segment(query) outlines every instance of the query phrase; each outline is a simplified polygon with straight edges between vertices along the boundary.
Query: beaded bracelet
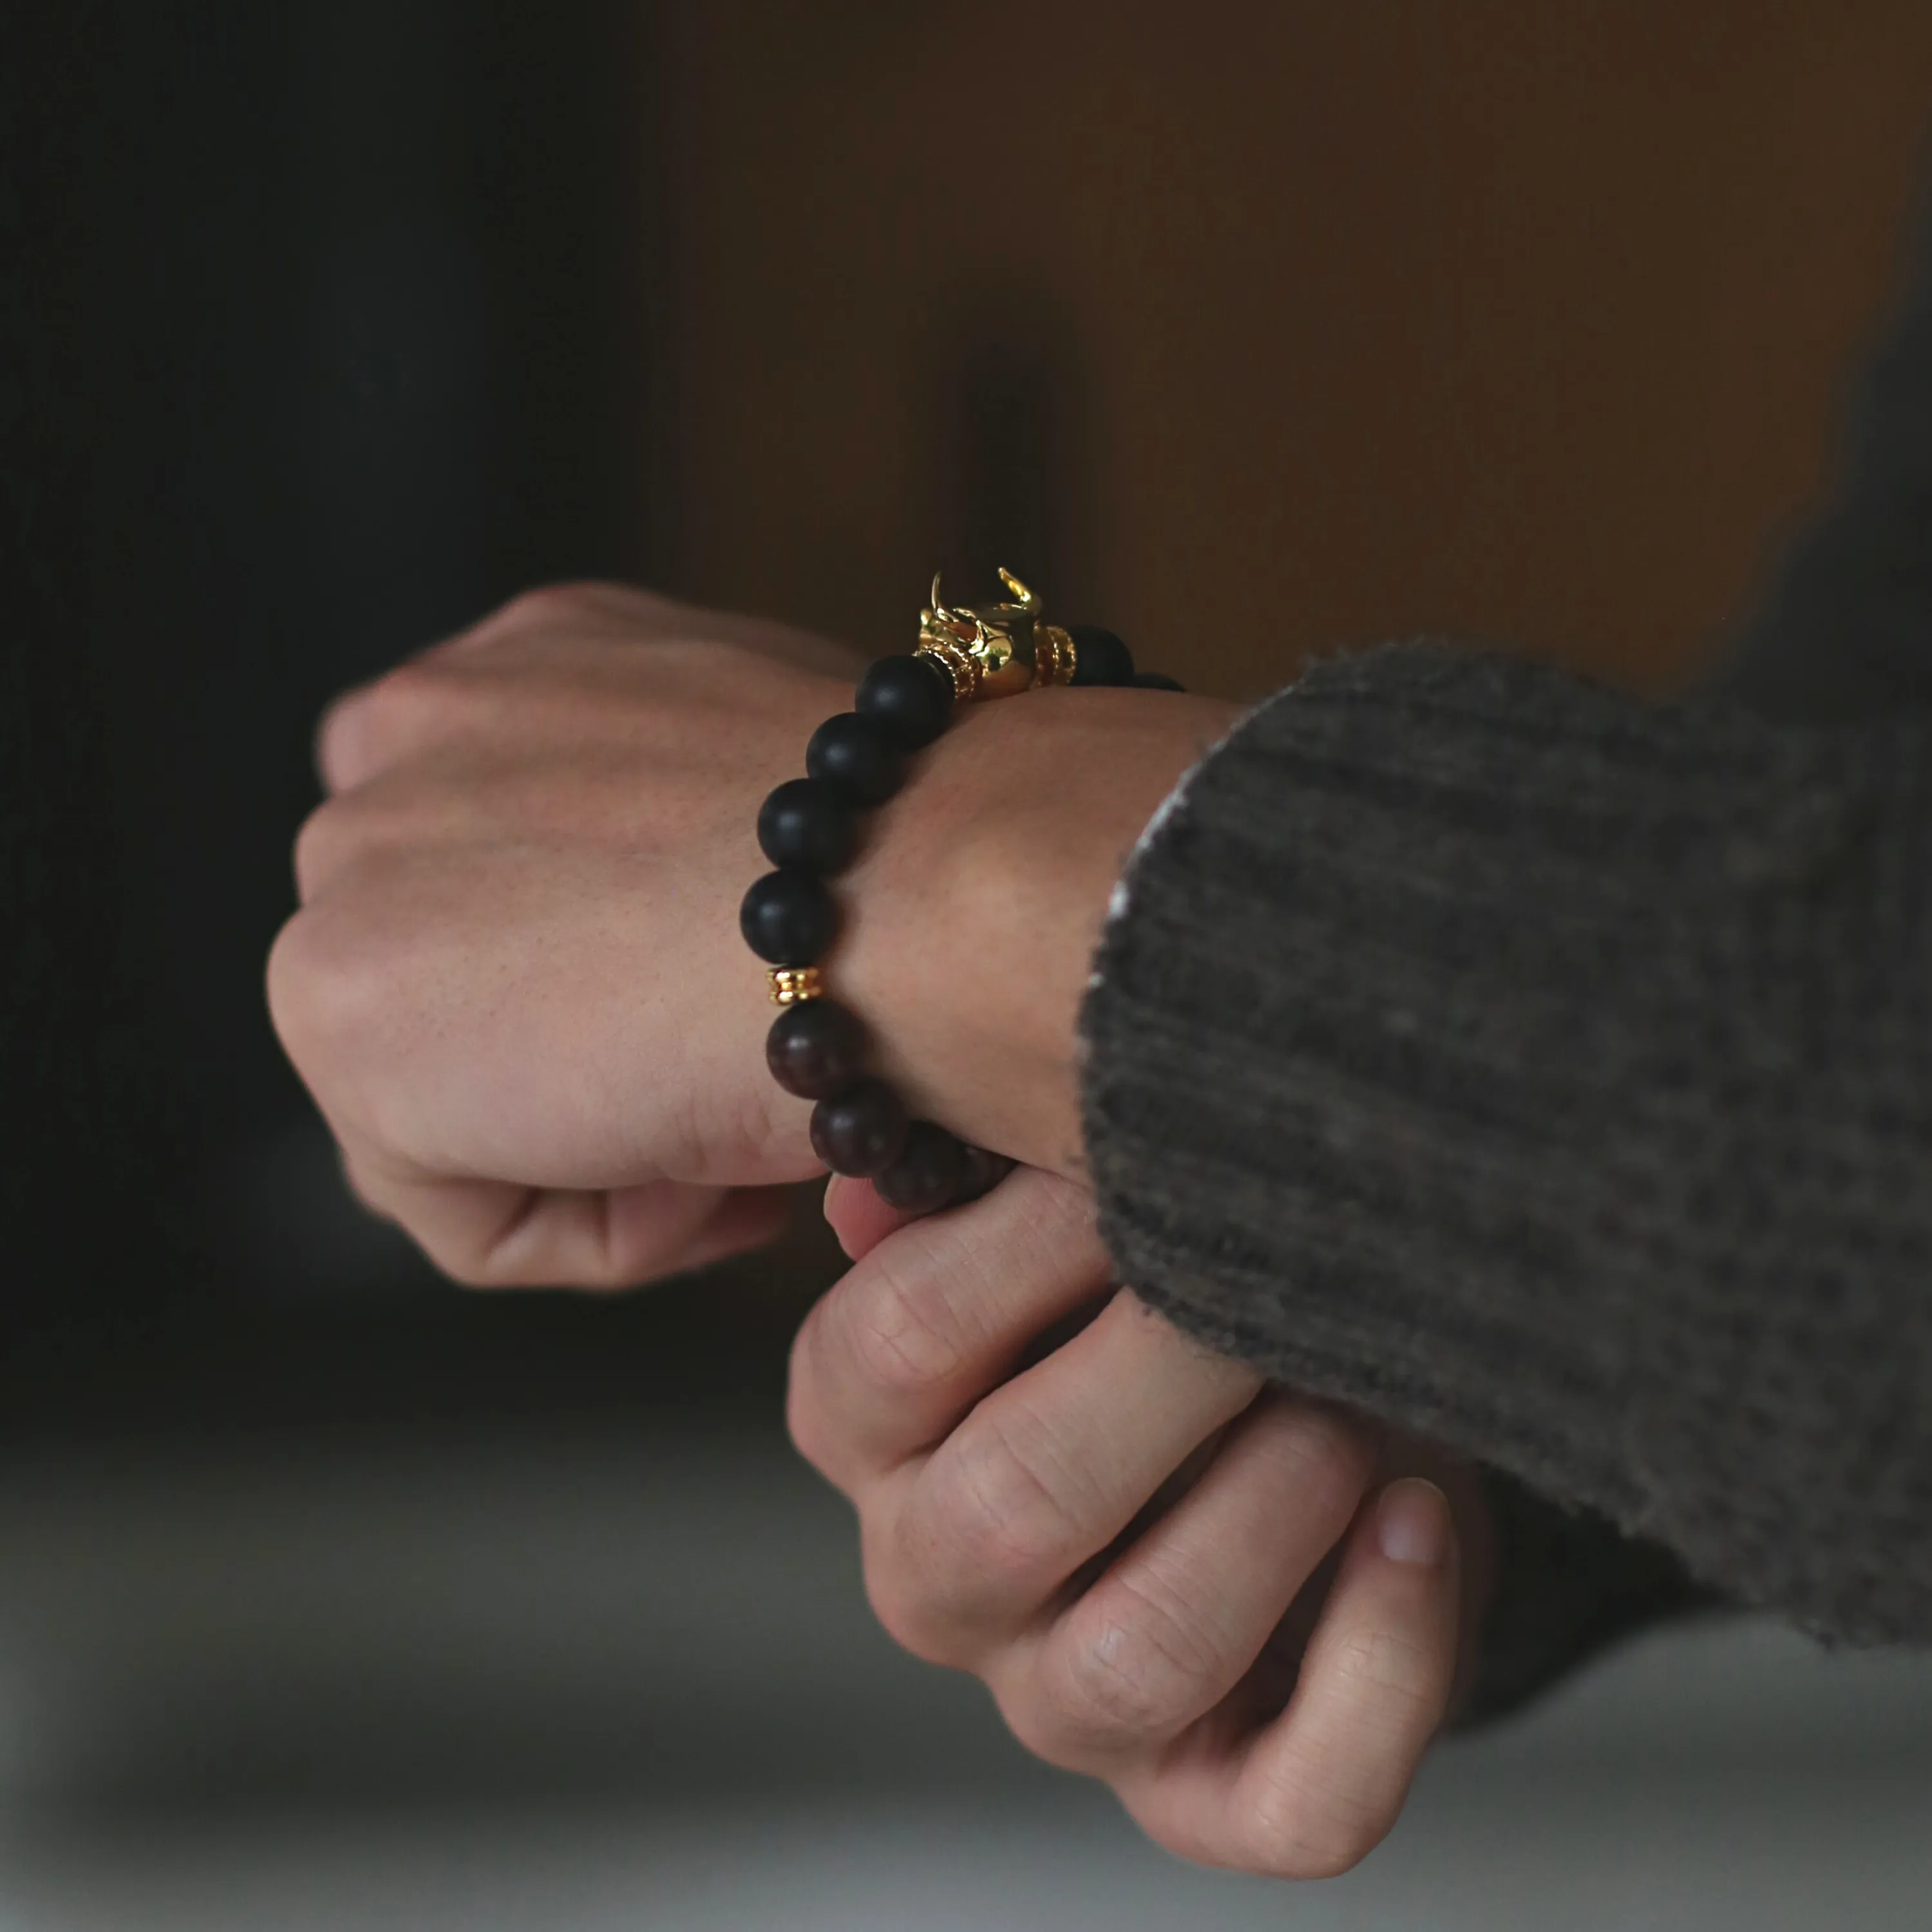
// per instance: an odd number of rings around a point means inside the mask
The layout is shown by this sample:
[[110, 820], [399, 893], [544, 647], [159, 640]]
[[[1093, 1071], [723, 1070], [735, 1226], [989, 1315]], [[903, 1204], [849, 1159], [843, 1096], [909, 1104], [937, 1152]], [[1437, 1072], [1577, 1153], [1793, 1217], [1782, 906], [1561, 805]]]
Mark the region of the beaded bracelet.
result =
[[787, 1092], [815, 1102], [810, 1129], [813, 1149], [834, 1173], [872, 1179], [884, 1199], [900, 1210], [923, 1213], [985, 1192], [1010, 1163], [962, 1142], [932, 1121], [912, 1120], [889, 1084], [866, 1072], [866, 1032], [856, 1016], [826, 994], [820, 964], [838, 933], [838, 907], [825, 882], [846, 868], [858, 848], [860, 812], [884, 804], [903, 784], [907, 759], [943, 734], [956, 706], [1054, 685], [1181, 689], [1172, 679], [1136, 671], [1126, 644], [1099, 627], [1045, 624], [1036, 596], [1004, 568], [998, 574], [1014, 599], [981, 610], [945, 607], [935, 576], [914, 654], [888, 656], [871, 665], [858, 686], [854, 710], [829, 718], [812, 736], [806, 753], [806, 776], [782, 784], [764, 801], [757, 823], [759, 845], [776, 869], [754, 883], [741, 904], [740, 930], [753, 952], [769, 963], [772, 999], [781, 1009], [766, 1037], [766, 1062]]

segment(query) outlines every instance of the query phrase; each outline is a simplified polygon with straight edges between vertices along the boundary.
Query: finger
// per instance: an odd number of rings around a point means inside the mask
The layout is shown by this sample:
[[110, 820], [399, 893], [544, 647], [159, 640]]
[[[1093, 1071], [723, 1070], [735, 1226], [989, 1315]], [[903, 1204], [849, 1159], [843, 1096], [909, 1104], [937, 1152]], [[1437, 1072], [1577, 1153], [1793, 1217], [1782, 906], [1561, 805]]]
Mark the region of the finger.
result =
[[345, 692], [329, 704], [317, 728], [314, 757], [325, 790], [334, 796], [363, 785], [410, 756], [461, 740], [484, 736], [500, 724], [516, 690], [511, 681], [478, 674], [461, 660], [438, 655], [406, 662], [374, 682]]
[[[849, 1259], [859, 1262], [889, 1235], [922, 1216], [922, 1211], [891, 1207], [881, 1196], [874, 1182], [835, 1175], [827, 1185], [824, 1207], [825, 1217]], [[1014, 1170], [1016, 1162], [976, 1151], [972, 1156], [980, 1170], [970, 1178], [969, 1188], [953, 1204], [961, 1208], [982, 1198]]]
[[895, 1208], [885, 1202], [870, 1181], [834, 1174], [828, 1184], [824, 1200], [824, 1216], [848, 1258], [857, 1263], [889, 1235], [922, 1216], [911, 1210]]
[[855, 682], [865, 669], [866, 658], [850, 647], [776, 620], [696, 605], [632, 585], [591, 579], [546, 585], [522, 593], [472, 628], [434, 647], [424, 656], [460, 655], [535, 632], [591, 637], [630, 644], [706, 643], [727, 644], [822, 674]]
[[1358, 1864], [1390, 1830], [1447, 1708], [1454, 1674], [1458, 1629], [1458, 1552], [1452, 1515], [1441, 1490], [1418, 1478], [1390, 1484], [1357, 1525], [1284, 1712], [1257, 1734], [1232, 1748], [1210, 1720], [1160, 1763], [1116, 1784], [1132, 1814], [1156, 1841], [1183, 1856], [1256, 1874], [1298, 1879], [1334, 1876]]
[[1065, 1768], [1102, 1772], [1126, 1756], [1156, 1752], [1222, 1702], [1246, 1676], [1307, 1580], [1346, 1532], [1374, 1471], [1377, 1442], [1371, 1430], [1324, 1406], [1272, 1394], [1261, 1400], [1233, 1428], [1193, 1488], [1132, 1544], [1070, 1608], [1006, 1653], [988, 1679], [1009, 1726], [1034, 1754]]
[[793, 1210], [792, 1190], [786, 1187], [733, 1187], [721, 1190], [712, 1210], [681, 1246], [664, 1251], [646, 1271], [617, 1285], [622, 1286], [646, 1285], [693, 1273], [736, 1256], [766, 1247], [784, 1238], [790, 1227]]
[[584, 582], [544, 586], [517, 596], [475, 625], [420, 652], [377, 679], [344, 693], [328, 706], [317, 728], [314, 762], [326, 789], [334, 795], [361, 785], [417, 749], [446, 741], [497, 712], [503, 694], [493, 681], [470, 676], [470, 661], [482, 651], [532, 636], [649, 631], [653, 621], [674, 608], [668, 601], [609, 583]]
[[[796, 670], [844, 681], [856, 677], [863, 662], [843, 646], [765, 620], [710, 611], [620, 585], [592, 582], [548, 586], [522, 594], [467, 631], [418, 654], [372, 682], [343, 694], [326, 712], [316, 736], [316, 766], [331, 794], [351, 789], [416, 752], [464, 737], [495, 733], [512, 713], [525, 725], [544, 708], [544, 681], [516, 674], [541, 671], [568, 651], [583, 674], [628, 681], [635, 648], [654, 646], [702, 650], [722, 646], [782, 663]], [[576, 704], [565, 704], [557, 715], [570, 730], [581, 728], [582, 715]]]
[[1252, 1368], [1208, 1352], [1123, 1289], [1088, 1327], [1046, 1359], [985, 1398], [923, 1464], [901, 1471], [861, 1522], [875, 1609], [900, 1642], [930, 1660], [973, 1667], [996, 1646], [1016, 1637], [1081, 1565], [1112, 1543], [1192, 1452], [1252, 1402], [1261, 1381]]
[[504, 1182], [420, 1177], [401, 1172], [368, 1153], [350, 1150], [344, 1162], [353, 1191], [374, 1211], [400, 1226], [442, 1272], [463, 1285], [488, 1288], [541, 1286], [615, 1288], [641, 1285], [762, 1245], [782, 1234], [789, 1214], [786, 1190], [776, 1188], [725, 1190], [664, 1180], [599, 1191], [538, 1189]]
[[848, 1495], [940, 1440], [988, 1390], [1006, 1376], [1036, 1334], [1106, 1288], [1111, 1265], [1094, 1231], [1091, 1196], [1084, 1190], [1045, 1173], [1023, 1172], [983, 1199], [904, 1227], [866, 1257], [811, 1310], [792, 1352], [788, 1413], [794, 1440], [808, 1461]]

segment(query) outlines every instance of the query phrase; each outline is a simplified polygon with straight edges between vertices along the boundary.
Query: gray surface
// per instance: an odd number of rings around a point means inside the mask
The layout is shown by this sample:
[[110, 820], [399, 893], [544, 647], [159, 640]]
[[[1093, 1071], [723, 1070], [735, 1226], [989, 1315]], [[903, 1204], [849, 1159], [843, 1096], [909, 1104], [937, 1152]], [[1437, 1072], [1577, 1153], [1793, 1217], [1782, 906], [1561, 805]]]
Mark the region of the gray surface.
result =
[[1768, 1628], [1731, 1624], [1652, 1640], [1612, 1660], [1524, 1725], [1438, 1754], [1397, 1836], [1361, 1872], [1333, 1886], [1294, 1889], [1190, 1871], [1143, 1846], [1102, 1793], [1036, 1769], [1010, 1746], [976, 1687], [900, 1659], [872, 1629], [859, 1592], [848, 1515], [774, 1444], [666, 1438], [409, 1449], [156, 1465], [130, 1456], [16, 1474], [0, 1490], [0, 1773], [6, 1784], [0, 1932], [311, 1932], [639, 1927], [872, 1932], [873, 1928], [1283, 1927], [1596, 1932], [1596, 1928], [1921, 1928], [1932, 1920], [1932, 1664], [1888, 1655], [1829, 1657]]

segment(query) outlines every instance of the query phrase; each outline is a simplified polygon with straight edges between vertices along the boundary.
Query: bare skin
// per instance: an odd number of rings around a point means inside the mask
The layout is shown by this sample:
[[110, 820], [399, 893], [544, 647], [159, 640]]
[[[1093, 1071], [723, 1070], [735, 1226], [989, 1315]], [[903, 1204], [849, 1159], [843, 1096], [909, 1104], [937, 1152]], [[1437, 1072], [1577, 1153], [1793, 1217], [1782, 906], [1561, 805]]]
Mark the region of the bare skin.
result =
[[[1112, 1280], [1086, 1190], [1037, 1170], [1022, 1170], [983, 1202], [920, 1222], [885, 1211], [868, 1186], [835, 1181], [827, 1209], [857, 1265], [812, 1312], [794, 1344], [788, 1412], [795, 1442], [858, 1511], [868, 1593], [884, 1627], [916, 1655], [980, 1676], [1018, 1740], [1047, 1762], [1104, 1780], [1156, 1842], [1195, 1861], [1292, 1878], [1330, 1876], [1358, 1862], [1393, 1826], [1419, 1760], [1448, 1708], [1484, 1606], [1491, 1554], [1472, 1472], [1326, 1406], [1299, 1400], [1184, 1336]], [[1043, 1352], [1037, 1338], [1056, 1324], [1078, 1331]]]
[[[919, 1653], [981, 1672], [1023, 1742], [1049, 1760], [1108, 1778], [1150, 1833], [1190, 1857], [1306, 1876], [1353, 1863], [1385, 1829], [1451, 1694], [1465, 1598], [1486, 1574], [1486, 1527], [1466, 1472], [1398, 1457], [1368, 1425], [1262, 1390], [1250, 1370], [1204, 1353], [1123, 1290], [1082, 1332], [1016, 1373], [1041, 1331], [1109, 1285], [1082, 1176], [1075, 1024], [1090, 958], [1121, 862], [1160, 800], [1232, 720], [1232, 706], [1166, 693], [1052, 691], [974, 710], [922, 757], [838, 889], [846, 923], [828, 970], [875, 1033], [880, 1066], [922, 1113], [1025, 1166], [987, 1201], [908, 1228], [867, 1189], [834, 1190], [830, 1209], [859, 1264], [807, 1322], [794, 1360], [791, 1418], [800, 1446], [859, 1504], [875, 1600], [892, 1633]], [[268, 984], [277, 1029], [338, 1138], [352, 1186], [457, 1280], [481, 1286], [632, 1286], [760, 1245], [779, 1231], [785, 1186], [815, 1173], [806, 1106], [774, 1086], [760, 1050], [770, 1006], [736, 929], [738, 899], [765, 866], [753, 830], [758, 800], [798, 770], [811, 730], [850, 704], [855, 660], [824, 640], [606, 585], [538, 592], [337, 704], [318, 742], [328, 799], [302, 831], [296, 858], [302, 905], [274, 949]], [[880, 1324], [903, 1340], [939, 1324], [904, 1362]], [[1324, 1600], [1310, 1579], [1331, 1557], [1340, 1567]], [[1384, 1529], [1425, 1558], [1388, 1556]]]
[[[631, 1286], [760, 1242], [776, 1231], [782, 1205], [770, 1190], [819, 1172], [807, 1141], [808, 1106], [776, 1090], [762, 1062], [766, 990], [736, 932], [738, 899], [766, 866], [754, 839], [756, 805], [767, 789], [797, 772], [812, 729], [850, 704], [854, 662], [819, 640], [611, 587], [539, 592], [338, 703], [322, 725], [318, 758], [331, 796], [302, 830], [296, 856], [302, 904], [270, 958], [268, 999], [282, 1040], [336, 1132], [357, 1192], [410, 1232], [449, 1274], [473, 1285]], [[849, 918], [830, 970], [879, 1039], [882, 1066], [925, 1112], [982, 1144], [1062, 1172], [1078, 1168], [1072, 1029], [1088, 961], [1118, 863], [1161, 796], [1227, 722], [1228, 706], [1150, 694], [1050, 692], [972, 714], [925, 757], [841, 888]]]

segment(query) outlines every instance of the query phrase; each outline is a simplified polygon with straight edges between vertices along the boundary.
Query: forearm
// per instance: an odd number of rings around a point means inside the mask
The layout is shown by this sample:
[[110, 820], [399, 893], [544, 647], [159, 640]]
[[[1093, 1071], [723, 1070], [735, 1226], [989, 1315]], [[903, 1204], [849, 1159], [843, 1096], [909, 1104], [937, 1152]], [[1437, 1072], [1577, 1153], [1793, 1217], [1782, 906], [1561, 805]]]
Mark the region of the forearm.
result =
[[1932, 1636], [1932, 951], [1922, 881], [1932, 876], [1932, 816], [1910, 734], [1789, 734], [1714, 711], [1650, 712], [1535, 668], [1412, 650], [1328, 667], [1242, 728], [1138, 866], [1088, 1005], [1086, 1130], [1108, 1241], [1126, 1276], [1184, 1324], [1293, 1384], [1338, 1396], [1660, 1539], [1727, 1591], [1851, 1635]]
[[1160, 692], [1052, 689], [964, 708], [948, 734], [921, 756], [902, 793], [873, 821], [861, 859], [841, 885], [845, 926], [830, 969], [844, 994], [872, 1024], [881, 1070], [923, 1112], [977, 1144], [1071, 1178], [1085, 1172], [1079, 1112], [1076, 1018], [1110, 898], [1133, 844], [1182, 776], [1233, 725], [1239, 707], [1216, 700]]

